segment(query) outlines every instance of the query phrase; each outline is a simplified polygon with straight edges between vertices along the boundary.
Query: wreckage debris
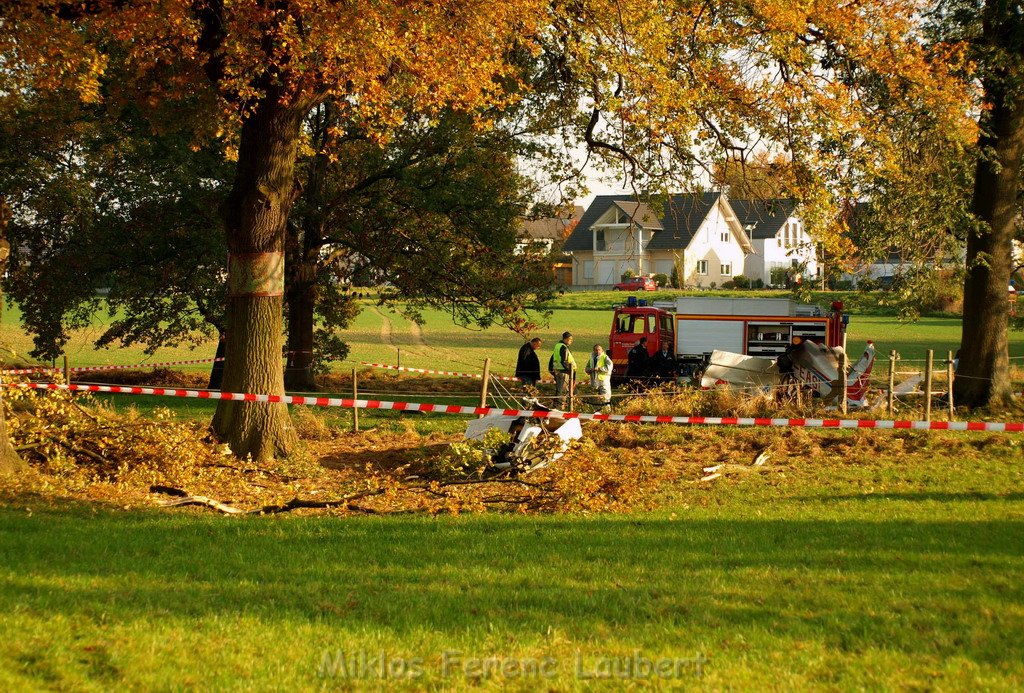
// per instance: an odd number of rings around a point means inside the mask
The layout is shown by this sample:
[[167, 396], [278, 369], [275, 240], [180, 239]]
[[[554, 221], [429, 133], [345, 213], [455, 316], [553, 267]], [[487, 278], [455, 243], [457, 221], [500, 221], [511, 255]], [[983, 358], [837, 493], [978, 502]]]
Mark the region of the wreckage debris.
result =
[[[776, 360], [717, 350], [713, 351], [701, 381], [702, 389], [721, 387], [738, 390], [770, 392], [776, 388], [794, 384], [809, 390], [828, 404], [838, 398], [842, 390], [842, 382], [839, 378], [839, 365], [843, 352], [842, 347], [830, 347], [806, 340], [793, 345]], [[871, 373], [875, 358], [874, 342], [868, 341], [862, 356], [847, 373], [846, 384], [848, 406], [864, 406]]]
[[468, 422], [465, 436], [467, 440], [483, 441], [490, 430], [497, 430], [510, 436], [509, 442], [493, 450], [489, 450], [493, 470], [526, 473], [543, 468], [562, 457], [572, 441], [582, 439], [582, 424], [578, 418], [562, 419], [557, 410], [549, 410], [534, 399], [523, 403], [535, 411], [552, 411], [549, 417], [518, 417], [498, 415], [487, 416]]

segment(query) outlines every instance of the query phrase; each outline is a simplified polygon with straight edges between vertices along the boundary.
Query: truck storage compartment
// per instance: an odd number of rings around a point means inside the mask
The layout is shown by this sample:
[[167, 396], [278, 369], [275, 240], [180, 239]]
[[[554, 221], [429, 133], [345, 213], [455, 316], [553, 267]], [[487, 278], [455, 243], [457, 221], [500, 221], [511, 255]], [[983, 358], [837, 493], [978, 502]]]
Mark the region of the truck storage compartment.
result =
[[722, 320], [676, 317], [676, 353], [679, 358], [702, 358], [716, 350], [742, 353], [744, 346], [744, 322], [740, 320]]

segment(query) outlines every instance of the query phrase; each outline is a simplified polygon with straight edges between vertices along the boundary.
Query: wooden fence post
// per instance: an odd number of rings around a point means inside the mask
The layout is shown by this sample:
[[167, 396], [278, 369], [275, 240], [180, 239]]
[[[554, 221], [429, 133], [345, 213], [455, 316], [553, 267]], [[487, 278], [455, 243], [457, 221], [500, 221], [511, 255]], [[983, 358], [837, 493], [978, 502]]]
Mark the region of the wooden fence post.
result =
[[948, 353], [947, 369], [948, 389], [948, 417], [949, 421], [953, 421], [955, 418], [955, 410], [953, 394], [953, 388], [955, 375], [953, 366], [954, 360], [954, 353], [951, 349]]
[[848, 394], [847, 374], [849, 359], [844, 349], [841, 356], [839, 366], [839, 371], [838, 375], [841, 380], [841, 399], [840, 410], [844, 415], [848, 413], [848, 404], [847, 402]]
[[[479, 406], [483, 408], [487, 407], [489, 375], [491, 360], [489, 357], [485, 358], [483, 370], [480, 402]], [[482, 413], [479, 418], [483, 417]]]
[[892, 350], [890, 354], [888, 380], [887, 414], [892, 419], [894, 412], [894, 403], [895, 371], [897, 356], [896, 350]]
[[[352, 396], [354, 405], [358, 397], [358, 376], [357, 371], [354, 367], [352, 370]], [[359, 433], [359, 408], [353, 405], [353, 432]]]
[[926, 361], [925, 388], [924, 421], [931, 421], [931, 402], [933, 387], [934, 350], [930, 349], [927, 352]]
[[401, 367], [401, 352], [400, 347], [396, 347], [397, 353], [397, 361], [396, 365], [399, 370]]

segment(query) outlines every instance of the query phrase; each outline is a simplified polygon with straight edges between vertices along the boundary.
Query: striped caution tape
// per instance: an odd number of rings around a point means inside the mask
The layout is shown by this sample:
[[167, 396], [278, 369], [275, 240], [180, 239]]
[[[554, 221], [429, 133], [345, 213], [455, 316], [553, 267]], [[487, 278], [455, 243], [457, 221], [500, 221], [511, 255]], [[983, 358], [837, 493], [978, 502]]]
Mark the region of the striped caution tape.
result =
[[[366, 362], [359, 362], [363, 365], [375, 368], [436, 375], [443, 375], [455, 377], [482, 379], [483, 375], [479, 373], [458, 372], [416, 368], [399, 366], [395, 365]], [[513, 376], [499, 376], [491, 374], [490, 378], [502, 381], [521, 382], [521, 379]], [[553, 380], [539, 380], [538, 383], [553, 383]]]
[[[212, 363], [226, 361], [223, 357], [189, 360], [161, 362], [156, 362], [122, 365], [114, 365], [79, 367], [70, 368], [69, 372], [88, 372], [139, 369], [174, 366]], [[0, 369], [0, 374], [9, 375], [21, 375], [41, 373], [58, 373], [63, 372], [63, 368], [41, 366], [25, 369]], [[283, 353], [283, 357], [295, 354], [311, 354], [315, 352], [308, 351], [288, 351]]]
[[[362, 364], [374, 368], [387, 369], [407, 372], [411, 372], [436, 375], [443, 375], [455, 377], [482, 379], [483, 375], [479, 373], [458, 372], [406, 367], [394, 365], [366, 362], [359, 362]], [[517, 377], [490, 375], [494, 379], [505, 381], [520, 382]]]
[[[175, 361], [120, 365], [76, 367], [70, 368], [69, 371], [77, 373], [86, 372], [151, 368], [173, 366], [211, 363], [226, 360], [222, 357], [180, 361]], [[27, 369], [20, 369], [0, 370], [0, 374], [11, 375], [20, 375], [42, 373], [58, 373], [63, 372], [63, 368], [47, 367], [35, 367]]]
[[934, 421], [786, 418], [696, 417], [684, 416], [633, 415], [524, 410], [437, 404], [321, 397], [240, 393], [153, 387], [40, 383], [10, 383], [9, 387], [26, 389], [57, 390], [178, 397], [221, 400], [293, 404], [326, 407], [354, 408], [473, 415], [499, 415], [503, 416], [645, 423], [669, 423], [689, 425], [866, 429], [936, 430], [955, 431], [1024, 432], [1024, 422]]

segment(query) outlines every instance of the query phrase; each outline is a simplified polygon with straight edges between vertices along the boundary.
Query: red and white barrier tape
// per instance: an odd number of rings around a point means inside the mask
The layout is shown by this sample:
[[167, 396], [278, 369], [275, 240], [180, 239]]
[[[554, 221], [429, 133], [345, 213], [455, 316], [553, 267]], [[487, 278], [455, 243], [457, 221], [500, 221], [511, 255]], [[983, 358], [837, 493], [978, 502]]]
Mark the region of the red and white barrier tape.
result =
[[239, 393], [152, 387], [34, 383], [11, 383], [8, 387], [28, 389], [60, 390], [240, 401], [294, 404], [327, 407], [356, 408], [472, 415], [497, 415], [506, 416], [645, 423], [670, 423], [692, 425], [823, 428], [849, 428], [1012, 432], [1024, 432], [1024, 422], [935, 421], [779, 418], [702, 417], [612, 414], [522, 410], [438, 404], [320, 397]]
[[[360, 362], [361, 364], [375, 368], [386, 369], [409, 372], [469, 378], [482, 379], [483, 375], [479, 373], [458, 372], [406, 367], [393, 365], [367, 362]], [[498, 380], [519, 382], [518, 378], [507, 376], [503, 376], [491, 375], [490, 377]]]
[[[393, 365], [367, 362], [360, 362], [361, 364], [369, 367], [427, 374], [469, 378], [482, 379], [483, 375], [479, 373], [457, 372], [405, 367]], [[522, 382], [519, 378], [511, 376], [500, 376], [491, 374], [490, 378], [503, 381]], [[538, 383], [550, 383], [555, 382], [552, 380], [539, 380]]]
[[[82, 372], [87, 372], [149, 368], [210, 363], [225, 360], [221, 357], [213, 358], [179, 361], [160, 362], [124, 365], [116, 365], [77, 367], [70, 368], [69, 371], [77, 373]], [[18, 375], [38, 373], [56, 373], [63, 372], [63, 368], [47, 367], [35, 367], [37, 368], [23, 369], [0, 370], [0, 374], [11, 375]]]

